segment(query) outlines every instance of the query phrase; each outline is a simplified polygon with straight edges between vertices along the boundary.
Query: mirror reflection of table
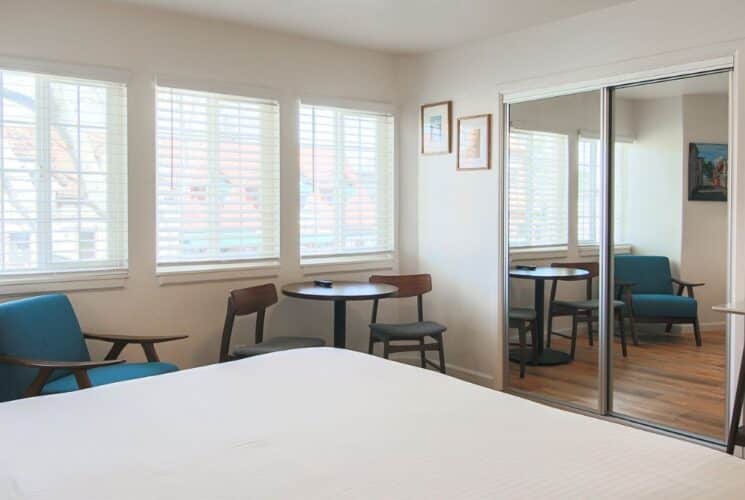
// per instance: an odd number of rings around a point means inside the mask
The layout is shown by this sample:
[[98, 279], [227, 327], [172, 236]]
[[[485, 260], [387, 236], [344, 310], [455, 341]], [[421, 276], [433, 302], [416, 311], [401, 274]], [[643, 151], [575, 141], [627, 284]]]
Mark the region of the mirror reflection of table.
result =
[[[544, 339], [545, 293], [545, 280], [563, 280], [567, 281], [587, 279], [590, 273], [586, 270], [580, 269], [553, 267], [537, 267], [533, 269], [526, 269], [514, 268], [509, 270], [509, 277], [516, 279], [534, 280], [534, 307], [536, 312], [535, 335], [533, 342], [533, 359], [526, 362], [531, 365], [549, 366], [570, 363], [571, 355], [565, 352], [545, 348]], [[510, 354], [510, 361], [520, 362], [520, 350], [512, 350]]]
[[[745, 446], [745, 427], [740, 426], [740, 419], [745, 401], [745, 373], [743, 370], [745, 367], [745, 350], [744, 348], [739, 368], [736, 390], [727, 441], [727, 453], [734, 454], [734, 446]], [[712, 307], [713, 310], [733, 315], [740, 315], [745, 316], [745, 302], [737, 302], [733, 303], [719, 305]]]

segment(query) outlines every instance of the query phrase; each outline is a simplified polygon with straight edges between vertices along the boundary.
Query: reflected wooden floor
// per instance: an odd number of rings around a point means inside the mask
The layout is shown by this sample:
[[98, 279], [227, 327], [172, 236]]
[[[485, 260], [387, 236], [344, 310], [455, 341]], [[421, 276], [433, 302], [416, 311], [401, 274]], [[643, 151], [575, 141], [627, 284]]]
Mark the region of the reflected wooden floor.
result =
[[[692, 334], [652, 334], [640, 336], [640, 346], [634, 346], [629, 342], [627, 358], [622, 358], [618, 341], [614, 342], [614, 412], [635, 418], [680, 429], [719, 440], [723, 440], [725, 415], [725, 336], [722, 331], [703, 332], [703, 346], [697, 349]], [[567, 365], [548, 367], [527, 367], [525, 379], [519, 379], [519, 365], [511, 362], [509, 386], [580, 406], [598, 408], [597, 378], [597, 337], [594, 347], [589, 346], [587, 336], [580, 333], [575, 361]], [[555, 336], [551, 347], [569, 352], [569, 341]]]

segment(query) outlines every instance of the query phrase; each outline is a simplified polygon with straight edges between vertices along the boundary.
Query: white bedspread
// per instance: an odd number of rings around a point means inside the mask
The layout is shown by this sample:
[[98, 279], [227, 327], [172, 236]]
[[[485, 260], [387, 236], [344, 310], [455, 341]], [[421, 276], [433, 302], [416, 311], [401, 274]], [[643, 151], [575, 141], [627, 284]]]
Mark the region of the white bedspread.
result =
[[290, 351], [66, 394], [0, 404], [0, 499], [134, 499], [208, 500], [212, 499], [405, 498], [481, 499], [488, 498], [745, 498], [745, 461], [700, 446], [532, 403], [429, 371], [345, 350], [327, 348]]

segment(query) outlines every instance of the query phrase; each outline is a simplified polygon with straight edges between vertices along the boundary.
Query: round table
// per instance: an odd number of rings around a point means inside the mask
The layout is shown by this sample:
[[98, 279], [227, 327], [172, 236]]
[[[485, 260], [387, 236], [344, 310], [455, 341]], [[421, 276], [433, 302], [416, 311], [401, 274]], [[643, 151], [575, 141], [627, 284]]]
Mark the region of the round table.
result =
[[311, 282], [294, 283], [286, 285], [282, 288], [282, 293], [287, 296], [302, 299], [334, 301], [334, 346], [343, 349], [346, 345], [346, 301], [353, 301], [379, 299], [392, 296], [399, 291], [397, 287], [392, 285], [362, 282], [340, 281], [334, 281], [331, 288], [318, 286]]
[[[552, 365], [565, 364], [571, 362], [571, 354], [551, 349], [544, 348], [545, 280], [586, 280], [590, 273], [586, 270], [581, 269], [554, 267], [537, 267], [533, 269], [510, 269], [509, 274], [510, 278], [534, 280], [534, 308], [536, 312], [536, 322], [535, 326], [536, 336], [533, 340], [534, 360], [528, 361], [528, 364], [545, 366]], [[514, 350], [510, 352], [510, 361], [520, 362], [520, 350]]]

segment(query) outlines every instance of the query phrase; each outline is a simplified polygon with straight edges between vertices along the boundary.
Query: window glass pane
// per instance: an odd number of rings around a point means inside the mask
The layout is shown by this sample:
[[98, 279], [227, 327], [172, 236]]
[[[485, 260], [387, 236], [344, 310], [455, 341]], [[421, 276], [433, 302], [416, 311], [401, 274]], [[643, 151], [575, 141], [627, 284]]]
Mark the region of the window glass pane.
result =
[[[122, 84], [0, 70], [0, 198], [2, 213], [0, 217], [0, 274], [98, 269], [121, 269], [127, 267], [126, 140], [126, 87]], [[95, 172], [94, 177], [83, 172]]]
[[516, 129], [512, 128], [510, 132], [509, 175], [509, 192], [510, 248], [566, 245], [568, 241], [568, 202], [567, 198], [568, 176], [568, 136], [563, 134]]
[[157, 216], [158, 264], [194, 263], [279, 258], [279, 104], [274, 101], [160, 87], [158, 91], [157, 136]]
[[[580, 137], [578, 143], [578, 229], [578, 245], [599, 245], [600, 241], [601, 223], [602, 216], [600, 144], [598, 139], [592, 138]], [[614, 186], [614, 240], [616, 245], [626, 243], [624, 209], [627, 194], [625, 189], [627, 164], [630, 151], [633, 147], [633, 143], [616, 140], [614, 144], [614, 167], [616, 171]]]
[[394, 155], [394, 128], [393, 117], [389, 115], [320, 106], [300, 105], [300, 193], [301, 197], [300, 218], [300, 240], [301, 256], [327, 256], [347, 254], [393, 251]]

